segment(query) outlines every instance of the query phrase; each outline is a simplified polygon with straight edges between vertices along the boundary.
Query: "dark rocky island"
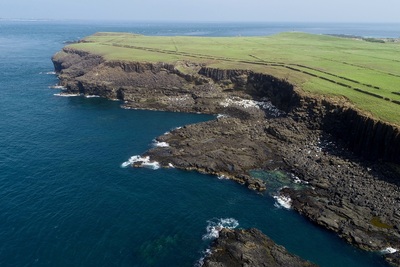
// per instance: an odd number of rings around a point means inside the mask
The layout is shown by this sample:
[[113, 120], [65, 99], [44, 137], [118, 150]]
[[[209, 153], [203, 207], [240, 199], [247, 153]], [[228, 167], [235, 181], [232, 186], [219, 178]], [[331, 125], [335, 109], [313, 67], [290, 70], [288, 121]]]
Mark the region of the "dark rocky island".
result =
[[[384, 257], [395, 266], [400, 266], [400, 181], [398, 165], [400, 161], [400, 129], [396, 126], [373, 119], [359, 111], [345, 101], [305, 93], [288, 82], [269, 75], [246, 70], [223, 70], [185, 61], [174, 64], [108, 61], [100, 56], [67, 47], [53, 57], [55, 69], [59, 75], [60, 83], [68, 94], [98, 95], [106, 98], [123, 100], [125, 108], [140, 109], [150, 109], [181, 112], [197, 112], [223, 115], [212, 121], [181, 127], [156, 139], [166, 145], [149, 150], [143, 155], [165, 167], [174, 167], [228, 177], [254, 190], [263, 191], [266, 187], [265, 181], [251, 176], [250, 171], [256, 169], [267, 170], [282, 170], [309, 185], [301, 188], [284, 188], [279, 193], [291, 202], [291, 207], [315, 223], [335, 232], [348, 242], [360, 248], [371, 251], [386, 251]], [[233, 247], [236, 252], [242, 248], [241, 236], [247, 233], [258, 242], [266, 242], [258, 231], [252, 229], [248, 232], [223, 230], [217, 246]], [[227, 259], [225, 255], [215, 254], [214, 259], [206, 262], [206, 266], [228, 266], [235, 259]], [[273, 248], [265, 257], [273, 256], [282, 249]], [[215, 265], [214, 260], [224, 259], [225, 265]], [[141, 165], [140, 160], [132, 163], [135, 167]], [[274, 264], [264, 266], [286, 266]]]

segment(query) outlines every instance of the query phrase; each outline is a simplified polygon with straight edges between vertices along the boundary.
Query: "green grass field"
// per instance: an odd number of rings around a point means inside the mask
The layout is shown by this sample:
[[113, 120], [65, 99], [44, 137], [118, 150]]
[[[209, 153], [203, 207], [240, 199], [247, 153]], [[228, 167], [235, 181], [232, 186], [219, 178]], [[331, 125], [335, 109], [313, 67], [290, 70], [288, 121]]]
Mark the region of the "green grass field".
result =
[[79, 49], [102, 55], [108, 60], [115, 60], [176, 63], [180, 61], [203, 63], [210, 67], [229, 69], [248, 69], [258, 72], [267, 73], [287, 80], [305, 91], [317, 94], [345, 97], [358, 108], [381, 120], [400, 125], [400, 43], [396, 42], [381, 43], [355, 39], [291, 32], [265, 37], [186, 37], [146, 36], [122, 33], [100, 33], [84, 38], [85, 42], [77, 43], [69, 46]]

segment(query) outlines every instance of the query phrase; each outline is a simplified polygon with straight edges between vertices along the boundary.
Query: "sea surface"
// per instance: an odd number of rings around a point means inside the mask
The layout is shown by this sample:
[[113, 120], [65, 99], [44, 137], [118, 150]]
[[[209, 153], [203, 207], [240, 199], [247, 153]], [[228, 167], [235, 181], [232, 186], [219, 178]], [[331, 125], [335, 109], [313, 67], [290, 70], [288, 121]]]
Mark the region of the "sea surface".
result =
[[310, 223], [293, 211], [282, 207], [273, 197], [273, 191], [290, 180], [284, 173], [253, 173], [268, 180], [272, 190], [264, 194], [259, 194], [233, 182], [212, 176], [172, 169], [124, 168], [120, 165], [134, 155], [139, 155], [152, 147], [154, 138], [174, 128], [187, 124], [214, 119], [209, 115], [130, 110], [120, 109], [121, 102], [95, 98], [55, 96], [60, 90], [50, 88], [58, 83], [50, 58], [67, 43], [99, 31], [121, 31], [152, 35], [191, 35], [208, 36], [269, 35], [284, 31], [302, 31], [316, 33], [350, 34], [377, 37], [400, 37], [399, 25], [387, 24], [290, 24], [286, 23], [254, 24], [236, 24], [118, 23], [51, 21], [18, 21], [0, 20], [0, 267], [37, 266], [195, 266], [217, 234], [217, 226], [236, 227], [256, 227], [292, 252], [321, 266], [386, 266], [379, 253], [367, 253], [350, 246], [331, 233]]

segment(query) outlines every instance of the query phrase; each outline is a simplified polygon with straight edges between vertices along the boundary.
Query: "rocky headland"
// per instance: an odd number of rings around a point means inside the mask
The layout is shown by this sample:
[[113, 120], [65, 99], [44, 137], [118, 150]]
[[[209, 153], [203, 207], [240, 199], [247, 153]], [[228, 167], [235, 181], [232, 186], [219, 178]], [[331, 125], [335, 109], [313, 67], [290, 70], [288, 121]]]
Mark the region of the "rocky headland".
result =
[[[52, 58], [62, 86], [67, 94], [98, 95], [105, 98], [122, 100], [125, 108], [220, 114], [215, 120], [186, 126], [177, 129], [156, 138], [165, 145], [151, 149], [143, 155], [165, 167], [174, 167], [207, 173], [232, 179], [254, 190], [262, 191], [266, 190], [266, 181], [252, 177], [250, 171], [257, 169], [266, 171], [281, 170], [302, 181], [306, 186], [300, 188], [290, 187], [281, 188], [279, 194], [287, 199], [292, 208], [315, 223], [335, 232], [342, 238], [356, 246], [369, 251], [384, 251], [384, 257], [395, 266], [400, 266], [400, 171], [398, 165], [400, 161], [400, 132], [399, 127], [373, 119], [354, 108], [344, 99], [333, 99], [310, 95], [286, 81], [268, 75], [245, 70], [226, 70], [211, 68], [201, 64], [183, 61], [172, 64], [116, 61], [107, 61], [100, 56], [66, 47]], [[222, 236], [231, 236], [239, 234], [226, 231]], [[139, 166], [142, 162], [136, 161], [132, 165]]]
[[210, 253], [204, 260], [203, 266], [208, 267], [239, 267], [243, 266], [254, 267], [277, 267], [281, 266], [302, 267], [313, 267], [317, 266], [313, 264], [287, 252], [285, 248], [276, 244], [270, 239], [258, 230], [253, 228], [253, 229], [246, 230], [234, 229], [223, 229], [220, 231], [219, 238], [213, 242]]

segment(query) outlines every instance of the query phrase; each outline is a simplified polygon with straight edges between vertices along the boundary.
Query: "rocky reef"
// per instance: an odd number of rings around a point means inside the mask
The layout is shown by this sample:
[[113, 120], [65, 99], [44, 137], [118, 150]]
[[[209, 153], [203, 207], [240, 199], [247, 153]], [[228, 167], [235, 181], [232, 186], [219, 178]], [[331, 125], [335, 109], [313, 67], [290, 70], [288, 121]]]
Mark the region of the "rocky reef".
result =
[[262, 266], [269, 267], [290, 266], [295, 267], [314, 267], [315, 265], [287, 252], [285, 248], [276, 244], [270, 239], [258, 230], [253, 228], [248, 230], [234, 229], [236, 230], [227, 229], [223, 229], [220, 231], [219, 238], [215, 240], [212, 245], [211, 252], [204, 260], [203, 267], [239, 267], [241, 266], [256, 267]]
[[[165, 167], [172, 166], [227, 177], [255, 190], [262, 191], [267, 187], [265, 181], [252, 177], [250, 172], [255, 169], [284, 171], [307, 183], [306, 187], [281, 189], [279, 194], [290, 200], [291, 207], [317, 224], [335, 232], [345, 240], [363, 249], [374, 251], [384, 251], [385, 258], [395, 266], [400, 266], [400, 178], [398, 164], [400, 160], [400, 131], [398, 127], [369, 117], [342, 100], [310, 95], [286, 81], [268, 75], [245, 70], [224, 70], [184, 61], [174, 64], [112, 61], [108, 61], [99, 56], [66, 47], [53, 57], [54, 65], [66, 93], [100, 96], [124, 101], [123, 108], [148, 109], [216, 114], [220, 114], [216, 120], [181, 127], [156, 139], [166, 145], [151, 149], [143, 155]], [[224, 235], [239, 239], [240, 233], [225, 231]], [[257, 235], [258, 231], [252, 230], [250, 235]]]

